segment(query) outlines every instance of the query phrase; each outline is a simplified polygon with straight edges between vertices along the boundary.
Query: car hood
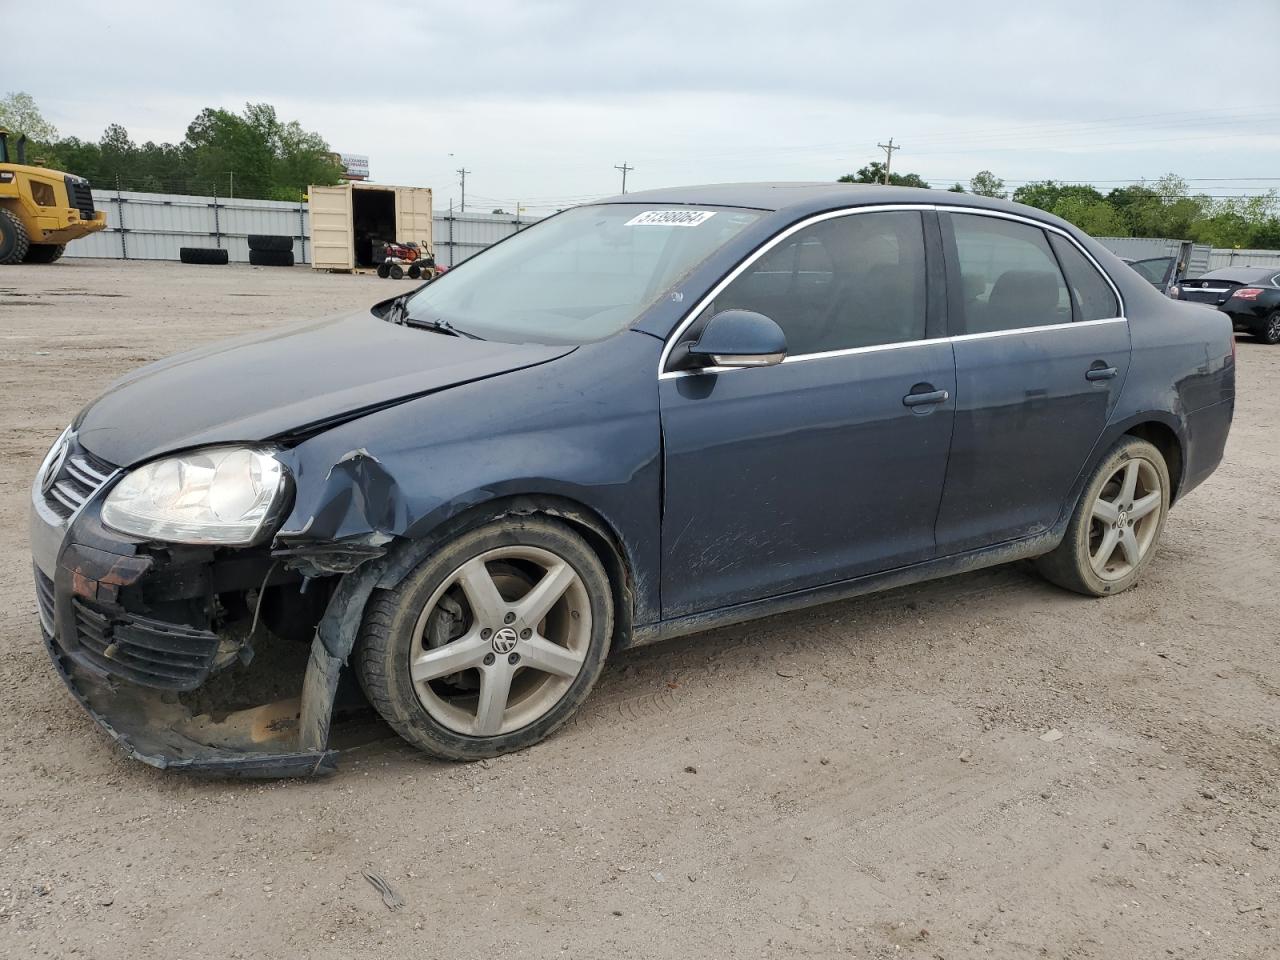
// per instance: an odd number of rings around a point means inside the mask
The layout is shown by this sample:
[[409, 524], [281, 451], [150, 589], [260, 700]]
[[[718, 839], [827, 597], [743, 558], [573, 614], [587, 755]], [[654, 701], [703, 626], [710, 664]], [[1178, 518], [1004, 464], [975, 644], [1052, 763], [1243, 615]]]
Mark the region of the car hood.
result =
[[166, 452], [208, 444], [259, 441], [309, 433], [383, 407], [440, 390], [553, 360], [572, 351], [574, 347], [477, 341], [389, 323], [367, 312], [357, 315], [272, 330], [194, 350], [145, 366], [123, 377], [82, 411], [74, 425], [80, 444], [97, 456], [118, 466], [130, 466]]

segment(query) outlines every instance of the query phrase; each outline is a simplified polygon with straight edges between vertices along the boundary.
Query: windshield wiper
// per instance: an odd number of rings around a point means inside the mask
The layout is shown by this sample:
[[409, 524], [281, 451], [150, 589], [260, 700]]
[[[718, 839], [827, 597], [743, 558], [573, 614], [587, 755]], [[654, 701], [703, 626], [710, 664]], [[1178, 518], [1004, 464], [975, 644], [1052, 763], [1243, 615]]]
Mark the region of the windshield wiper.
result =
[[429, 319], [413, 317], [409, 312], [408, 303], [411, 294], [406, 294], [392, 300], [386, 313], [384, 319], [394, 324], [430, 330], [458, 337], [477, 340], [483, 340], [479, 336], [456, 327], [442, 318]]
[[461, 329], [441, 318], [430, 319], [410, 317], [407, 313], [407, 307], [404, 307], [401, 320], [392, 320], [407, 326], [431, 330], [462, 338], [478, 340], [484, 339], [475, 334]]

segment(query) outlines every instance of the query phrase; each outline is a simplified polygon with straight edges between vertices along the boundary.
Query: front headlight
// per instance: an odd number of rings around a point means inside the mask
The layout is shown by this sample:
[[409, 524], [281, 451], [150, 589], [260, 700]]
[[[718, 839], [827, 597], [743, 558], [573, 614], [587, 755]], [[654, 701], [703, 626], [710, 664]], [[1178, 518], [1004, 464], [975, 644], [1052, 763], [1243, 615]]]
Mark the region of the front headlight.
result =
[[181, 543], [247, 546], [258, 541], [279, 516], [289, 490], [289, 480], [281, 464], [267, 450], [243, 447], [208, 448], [158, 460], [134, 469], [113, 488], [101, 508], [102, 522], [117, 531], [147, 539]]

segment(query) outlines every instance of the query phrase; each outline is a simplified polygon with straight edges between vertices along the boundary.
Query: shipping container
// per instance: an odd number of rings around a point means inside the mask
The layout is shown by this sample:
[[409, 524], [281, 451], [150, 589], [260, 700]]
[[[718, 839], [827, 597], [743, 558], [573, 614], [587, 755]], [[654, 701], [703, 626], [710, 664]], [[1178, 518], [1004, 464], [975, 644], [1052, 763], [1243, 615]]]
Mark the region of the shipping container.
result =
[[312, 264], [316, 269], [341, 270], [376, 266], [383, 242], [416, 242], [424, 250], [433, 252], [432, 223], [432, 191], [428, 188], [351, 182], [336, 186], [311, 186], [309, 192]]

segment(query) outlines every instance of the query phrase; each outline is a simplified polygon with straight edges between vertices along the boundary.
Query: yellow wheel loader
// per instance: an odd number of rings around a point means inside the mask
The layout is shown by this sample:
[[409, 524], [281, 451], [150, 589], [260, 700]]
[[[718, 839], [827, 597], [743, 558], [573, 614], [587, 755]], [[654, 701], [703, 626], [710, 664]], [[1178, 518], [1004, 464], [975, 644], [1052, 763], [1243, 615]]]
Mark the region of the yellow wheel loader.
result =
[[89, 183], [82, 178], [25, 163], [25, 135], [15, 139], [11, 156], [8, 131], [0, 127], [0, 266], [21, 263], [51, 263], [61, 256], [68, 242], [106, 228], [105, 212], [96, 211]]

